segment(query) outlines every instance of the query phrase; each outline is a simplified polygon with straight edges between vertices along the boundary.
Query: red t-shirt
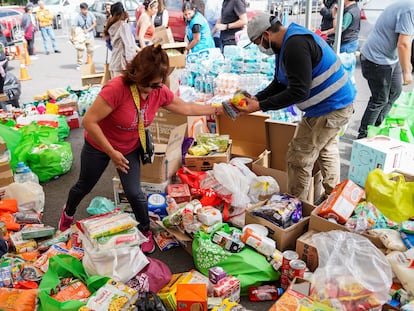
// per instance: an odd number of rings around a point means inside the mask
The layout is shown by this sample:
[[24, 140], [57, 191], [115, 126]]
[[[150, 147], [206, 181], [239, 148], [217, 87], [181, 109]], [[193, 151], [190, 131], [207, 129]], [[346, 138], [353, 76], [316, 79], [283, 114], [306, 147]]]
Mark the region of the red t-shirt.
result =
[[[127, 154], [138, 148], [139, 144], [138, 121], [137, 109], [132, 96], [129, 86], [125, 84], [121, 76], [119, 76], [106, 83], [99, 94], [111, 107], [114, 110], [108, 116], [99, 122], [99, 125], [111, 145], [117, 150], [123, 154]], [[159, 107], [166, 106], [172, 102], [174, 95], [165, 85], [160, 89], [154, 89], [145, 100], [140, 96], [140, 104], [141, 112], [144, 117], [144, 126], [147, 127], [151, 124]], [[97, 149], [102, 151], [101, 147], [94, 142], [85, 130], [85, 137], [88, 142]]]

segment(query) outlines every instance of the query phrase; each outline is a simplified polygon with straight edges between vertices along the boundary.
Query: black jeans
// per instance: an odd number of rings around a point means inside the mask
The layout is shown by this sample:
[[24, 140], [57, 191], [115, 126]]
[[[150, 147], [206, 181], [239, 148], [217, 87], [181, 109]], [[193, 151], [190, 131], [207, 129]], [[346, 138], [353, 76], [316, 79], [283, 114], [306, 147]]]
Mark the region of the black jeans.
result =
[[[109, 156], [105, 153], [96, 149], [91, 145], [86, 140], [81, 153], [81, 165], [79, 178], [76, 184], [71, 188], [66, 204], [66, 214], [70, 216], [74, 215], [78, 206], [81, 201], [94, 187], [107, 167], [110, 160]], [[140, 184], [140, 162], [138, 150], [134, 151], [124, 156], [128, 159], [130, 168], [127, 175], [118, 169], [118, 172], [123, 189], [138, 222], [140, 231], [145, 232], [149, 230], [149, 221], [147, 200], [145, 194], [142, 192]]]
[[382, 123], [395, 101], [400, 95], [402, 91], [402, 70], [399, 62], [391, 65], [379, 65], [372, 62], [367, 59], [361, 54], [361, 68], [363, 77], [367, 80], [371, 93], [371, 95], [366, 109], [361, 121], [358, 138], [363, 138], [367, 136], [367, 131], [368, 125], [373, 125], [378, 126]]

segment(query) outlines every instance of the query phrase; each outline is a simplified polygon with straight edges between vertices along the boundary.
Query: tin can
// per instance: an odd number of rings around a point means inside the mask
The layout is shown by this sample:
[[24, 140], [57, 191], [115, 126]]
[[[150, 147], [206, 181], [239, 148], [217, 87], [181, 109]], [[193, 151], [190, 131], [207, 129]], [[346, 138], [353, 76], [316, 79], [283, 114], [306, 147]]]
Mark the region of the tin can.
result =
[[4, 222], [0, 222], [0, 238], [1, 238], [7, 235], [8, 231], [7, 232], [6, 224]]
[[82, 241], [80, 237], [78, 232], [77, 231], [73, 231], [71, 234], [71, 241], [72, 247], [82, 247]]
[[306, 269], [306, 263], [303, 261], [299, 259], [295, 260], [293, 260], [290, 262], [290, 266], [289, 277], [290, 283], [296, 277], [304, 278], [304, 274]]
[[292, 250], [288, 250], [283, 252], [282, 266], [281, 269], [281, 277], [280, 279], [281, 287], [286, 290], [290, 284], [289, 276], [290, 272], [290, 262], [299, 258], [299, 254]]

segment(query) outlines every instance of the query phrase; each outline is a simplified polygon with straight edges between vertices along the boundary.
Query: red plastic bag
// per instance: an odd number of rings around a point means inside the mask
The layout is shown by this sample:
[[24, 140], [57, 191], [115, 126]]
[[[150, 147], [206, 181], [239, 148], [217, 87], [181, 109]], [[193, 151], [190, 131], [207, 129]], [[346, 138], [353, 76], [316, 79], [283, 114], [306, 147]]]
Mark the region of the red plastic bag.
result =
[[204, 172], [201, 172], [193, 171], [185, 167], [182, 167], [178, 169], [177, 174], [180, 179], [182, 183], [188, 184], [191, 188], [194, 188], [199, 189], [200, 187], [200, 181], [206, 177], [208, 173]]

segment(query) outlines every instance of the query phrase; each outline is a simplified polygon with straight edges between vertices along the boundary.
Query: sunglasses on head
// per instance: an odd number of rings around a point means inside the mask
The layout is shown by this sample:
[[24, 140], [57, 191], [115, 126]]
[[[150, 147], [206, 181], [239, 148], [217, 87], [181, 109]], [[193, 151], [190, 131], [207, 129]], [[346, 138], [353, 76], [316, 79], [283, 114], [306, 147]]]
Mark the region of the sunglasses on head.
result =
[[160, 83], [156, 83], [152, 84], [148, 84], [142, 85], [142, 87], [147, 88], [156, 89], [160, 89], [162, 88], [162, 84]]

